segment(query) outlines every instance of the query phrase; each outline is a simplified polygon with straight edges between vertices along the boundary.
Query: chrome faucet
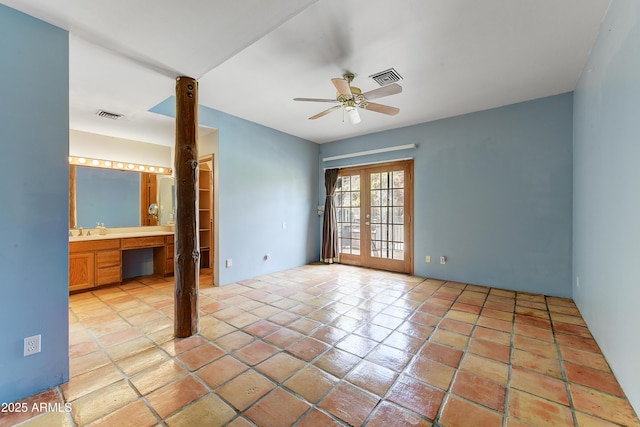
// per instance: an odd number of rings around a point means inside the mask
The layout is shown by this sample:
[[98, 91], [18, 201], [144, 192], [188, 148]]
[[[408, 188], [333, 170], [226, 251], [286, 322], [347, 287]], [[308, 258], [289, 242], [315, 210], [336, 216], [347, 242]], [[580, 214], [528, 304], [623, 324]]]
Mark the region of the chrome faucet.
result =
[[79, 232], [78, 236], [83, 236], [83, 227], [79, 227]]

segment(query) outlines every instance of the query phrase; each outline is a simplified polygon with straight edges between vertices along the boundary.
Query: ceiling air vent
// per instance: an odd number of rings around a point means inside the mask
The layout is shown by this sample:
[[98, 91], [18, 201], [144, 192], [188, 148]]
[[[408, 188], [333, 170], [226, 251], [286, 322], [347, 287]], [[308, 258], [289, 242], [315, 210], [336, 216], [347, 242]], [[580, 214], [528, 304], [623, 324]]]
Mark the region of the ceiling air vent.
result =
[[396, 82], [402, 79], [402, 78], [395, 69], [391, 68], [390, 69], [368, 76], [374, 80], [381, 86]]
[[108, 112], [103, 110], [99, 110], [97, 113], [98, 116], [109, 119], [116, 120], [123, 116], [124, 115]]

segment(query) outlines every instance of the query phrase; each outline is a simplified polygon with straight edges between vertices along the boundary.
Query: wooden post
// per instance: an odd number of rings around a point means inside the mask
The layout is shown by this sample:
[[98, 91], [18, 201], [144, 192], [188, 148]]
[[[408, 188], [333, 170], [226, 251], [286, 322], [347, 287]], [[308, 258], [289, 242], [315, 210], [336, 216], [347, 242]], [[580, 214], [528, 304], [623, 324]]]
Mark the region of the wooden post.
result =
[[199, 321], [198, 311], [199, 269], [200, 264], [198, 218], [198, 158], [197, 143], [198, 125], [197, 108], [198, 104], [197, 97], [198, 84], [195, 79], [183, 76], [176, 79], [176, 134], [175, 157], [176, 191], [175, 260], [175, 308], [174, 333], [177, 338], [184, 338], [197, 334]]

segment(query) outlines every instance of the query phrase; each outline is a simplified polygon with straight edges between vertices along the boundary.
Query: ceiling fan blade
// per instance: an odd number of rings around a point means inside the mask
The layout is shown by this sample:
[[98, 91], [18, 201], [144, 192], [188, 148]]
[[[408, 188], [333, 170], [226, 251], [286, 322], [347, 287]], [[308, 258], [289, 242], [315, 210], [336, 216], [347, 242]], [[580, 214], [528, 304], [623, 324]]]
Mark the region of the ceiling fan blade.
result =
[[335, 99], [326, 99], [308, 98], [296, 98], [292, 99], [295, 101], [299, 101], [318, 102], [339, 102]]
[[332, 107], [317, 114], [311, 117], [309, 117], [309, 120], [314, 120], [321, 117], [326, 115], [335, 110], [342, 108], [342, 106], [341, 104]]
[[389, 115], [395, 115], [399, 113], [399, 108], [389, 106], [375, 103], [368, 102], [363, 108], [367, 110], [373, 111]]
[[361, 94], [368, 100], [379, 98], [386, 96], [397, 94], [402, 92], [402, 87], [395, 83], [382, 87]]
[[346, 80], [338, 78], [335, 78], [331, 79], [332, 82], [336, 88], [339, 94], [351, 97], [352, 93], [349, 84]]

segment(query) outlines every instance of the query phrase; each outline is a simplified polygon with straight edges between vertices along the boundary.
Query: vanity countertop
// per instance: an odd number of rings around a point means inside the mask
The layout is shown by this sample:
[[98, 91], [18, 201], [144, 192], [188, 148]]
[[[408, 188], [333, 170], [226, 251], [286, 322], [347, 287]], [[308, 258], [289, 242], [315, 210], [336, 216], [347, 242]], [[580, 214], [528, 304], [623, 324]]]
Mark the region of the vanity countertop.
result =
[[141, 237], [172, 235], [175, 233], [172, 227], [159, 226], [157, 227], [128, 227], [107, 229], [107, 234], [103, 235], [99, 235], [99, 230], [95, 229], [82, 230], [85, 235], [87, 231], [91, 231], [91, 235], [77, 236], [78, 230], [72, 230], [73, 236], [69, 236], [69, 242], [76, 242], [96, 240], [117, 239]]

